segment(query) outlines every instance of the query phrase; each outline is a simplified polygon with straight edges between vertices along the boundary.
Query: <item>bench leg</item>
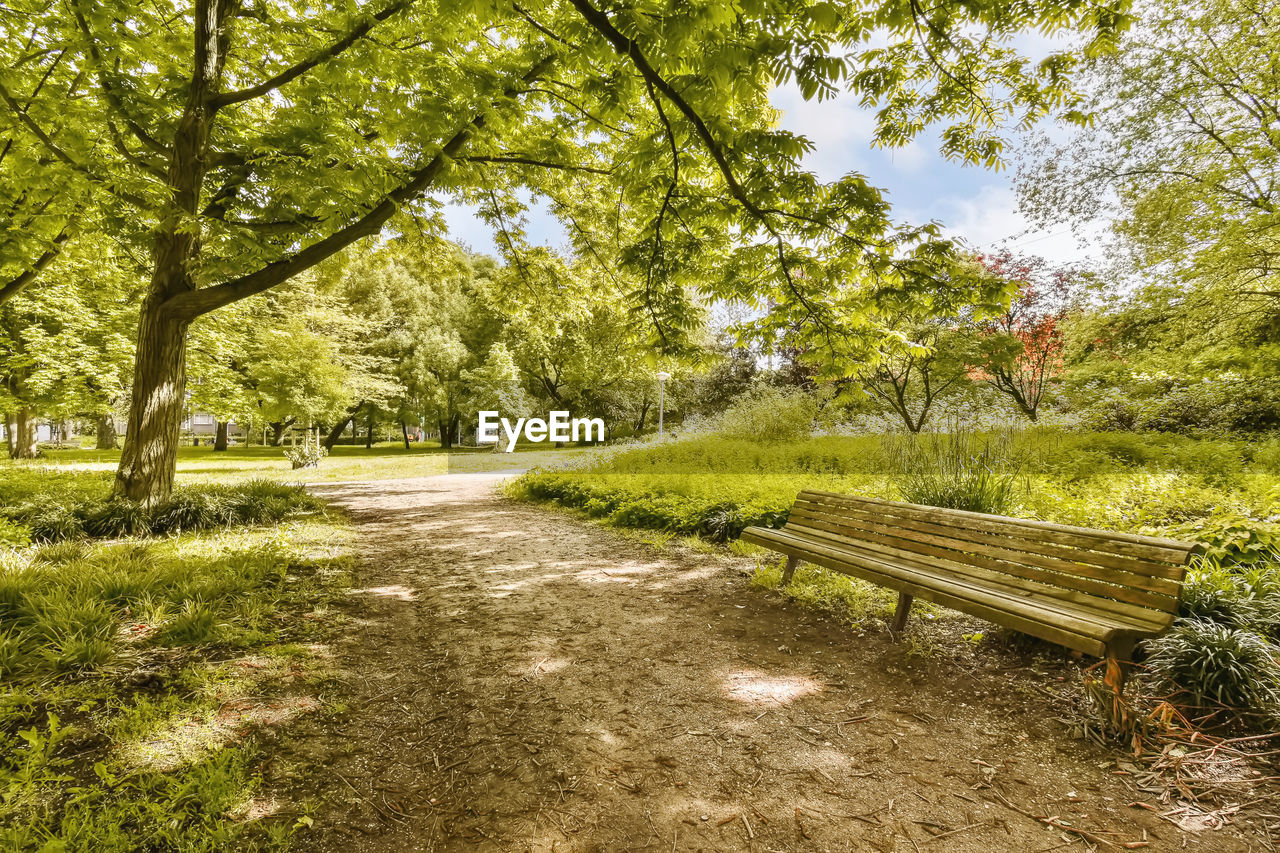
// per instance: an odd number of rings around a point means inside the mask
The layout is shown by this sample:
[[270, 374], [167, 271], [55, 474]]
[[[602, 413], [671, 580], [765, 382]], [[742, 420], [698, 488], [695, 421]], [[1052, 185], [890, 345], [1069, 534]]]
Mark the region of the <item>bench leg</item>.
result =
[[785, 588], [791, 581], [799, 561], [797, 557], [793, 556], [788, 556], [782, 575], [781, 586]]
[[903, 630], [907, 621], [913, 600], [913, 596], [900, 592], [898, 598], [898, 603], [890, 627], [891, 632], [895, 635], [900, 634]]
[[1117, 641], [1108, 647], [1103, 682], [1110, 692], [1109, 700], [1111, 721], [1122, 730], [1127, 729], [1129, 711], [1123, 699], [1125, 683], [1131, 667], [1131, 658], [1136, 645], [1136, 640]]

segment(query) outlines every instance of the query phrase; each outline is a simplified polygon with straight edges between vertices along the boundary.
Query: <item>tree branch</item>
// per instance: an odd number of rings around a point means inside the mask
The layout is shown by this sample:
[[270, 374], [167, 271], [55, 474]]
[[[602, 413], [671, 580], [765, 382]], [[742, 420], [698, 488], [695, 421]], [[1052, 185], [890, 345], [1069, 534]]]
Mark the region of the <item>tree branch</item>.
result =
[[88, 49], [99, 85], [110, 107], [122, 118], [126, 125], [138, 140], [157, 153], [167, 157], [171, 153], [167, 147], [149, 133], [127, 113], [117, 91], [108, 82], [103, 65], [103, 59], [96, 39], [93, 35], [81, 10], [79, 0], [74, 0], [74, 13], [78, 27], [86, 39]]
[[[255, 272], [215, 285], [177, 294], [164, 303], [164, 309], [177, 319], [190, 320], [221, 307], [267, 290], [317, 264], [359, 240], [377, 233], [403, 204], [421, 195], [440, 175], [446, 166], [487, 122], [483, 112], [454, 134], [430, 161], [410, 175], [407, 181], [387, 195], [367, 213], [344, 227], [287, 258], [270, 263]], [[526, 84], [537, 78], [554, 62], [554, 55], [548, 55], [537, 62], [520, 80]], [[515, 87], [502, 92], [504, 97], [512, 97]]]
[[646, 82], [658, 91], [678, 109], [693, 126], [696, 134], [702, 141], [728, 186], [730, 193], [770, 234], [778, 245], [778, 254], [782, 272], [789, 289], [815, 322], [829, 330], [829, 324], [823, 319], [821, 310], [807, 298], [795, 283], [785, 256], [785, 242], [764, 211], [753, 201], [739, 182], [724, 150], [704, 120], [692, 106], [649, 62], [639, 44], [622, 33], [614, 26], [606, 14], [592, 6], [589, 0], [569, 0], [581, 16], [614, 47], [615, 51], [628, 58]]
[[357, 24], [341, 38], [309, 57], [256, 85], [245, 89], [215, 95], [209, 99], [209, 106], [215, 110], [259, 97], [279, 88], [300, 77], [312, 69], [338, 56], [370, 32], [376, 24], [383, 22], [410, 7], [415, 0], [395, 0], [388, 6]]
[[490, 163], [501, 164], [518, 164], [558, 170], [586, 172], [601, 175], [612, 175], [614, 170], [581, 165], [558, 163], [540, 160], [526, 155], [510, 154], [506, 155], [471, 155], [455, 158], [460, 162]]
[[0, 307], [17, 295], [37, 277], [61, 252], [66, 241], [70, 235], [70, 223], [68, 223], [53, 240], [51, 246], [28, 268], [14, 278], [0, 286]]
[[151, 209], [152, 205], [141, 197], [117, 187], [71, 156], [53, 141], [52, 137], [39, 126], [18, 103], [6, 87], [0, 82], [0, 98], [14, 113], [18, 119], [36, 138], [39, 142], [59, 160], [74, 170], [85, 175], [122, 200], [142, 209]]

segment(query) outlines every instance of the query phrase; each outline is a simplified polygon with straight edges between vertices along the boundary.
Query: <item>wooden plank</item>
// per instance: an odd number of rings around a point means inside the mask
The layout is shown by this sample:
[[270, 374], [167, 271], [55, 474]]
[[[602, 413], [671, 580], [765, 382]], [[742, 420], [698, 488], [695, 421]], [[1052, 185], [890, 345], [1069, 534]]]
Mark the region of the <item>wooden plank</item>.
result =
[[996, 521], [1013, 526], [1073, 534], [1089, 539], [1094, 538], [1147, 546], [1157, 550], [1162, 549], [1180, 553], [1195, 548], [1194, 543], [1160, 537], [1094, 528], [1088, 528], [1031, 519], [1019, 518], [964, 510], [950, 509], [870, 497], [829, 492], [821, 490], [806, 490], [801, 493], [831, 499], [853, 501], [889, 509], [920, 510], [943, 514], [967, 521]]
[[1196, 547], [1193, 543], [1136, 534], [1077, 527], [1049, 522], [965, 511], [944, 509], [900, 502], [846, 495], [816, 490], [804, 490], [796, 498], [822, 503], [861, 504], [883, 515], [901, 514], [936, 518], [991, 532], [1016, 534], [1021, 530], [1035, 530], [1044, 535], [1046, 541], [1086, 548], [1106, 547], [1111, 552], [1175, 565], [1184, 563]]
[[[969, 614], [1094, 656], [1104, 656], [1107, 644], [1106, 639], [1078, 633], [1048, 622], [1041, 618], [1030, 618], [905, 579], [890, 576], [875, 569], [858, 566], [808, 547], [801, 543], [786, 543], [774, 540], [772, 536], [767, 539], [753, 539], [756, 543], [835, 571], [846, 574]], [[763, 533], [778, 534], [782, 531], [756, 528]]]
[[879, 584], [914, 594], [906, 585], [948, 596], [960, 602], [969, 602], [983, 607], [992, 613], [1006, 613], [1027, 621], [1038, 621], [1075, 635], [1092, 638], [1104, 642], [1118, 630], [1135, 630], [1130, 625], [1107, 619], [1103, 613], [1081, 613], [1055, 606], [1051, 602], [1024, 598], [1004, 590], [975, 585], [956, 578], [933, 575], [863, 553], [850, 552], [782, 531], [777, 531], [770, 538], [775, 544], [770, 546], [787, 553], [796, 552], [801, 559], [808, 560], [844, 573], [860, 576]]
[[[839, 507], [797, 499], [790, 515], [802, 518], [814, 513], [860, 518], [890, 526], [937, 534], [1039, 555], [1049, 556], [1099, 567], [1135, 576], [1135, 582], [1118, 581], [1126, 585], [1144, 587], [1143, 579], [1154, 578], [1170, 581], [1182, 575], [1184, 566], [1149, 561], [1123, 555], [1106, 553], [1044, 541], [979, 530], [963, 525], [948, 524], [906, 516], [886, 517], [884, 513], [874, 512], [862, 507]], [[1106, 575], [1095, 574], [1090, 576], [1107, 579]]]
[[[1072, 579], [1091, 571], [1086, 567], [1060, 560], [944, 536], [902, 530], [891, 525], [836, 517], [834, 522], [800, 518], [794, 526], [789, 522], [788, 528], [826, 527], [853, 538], [877, 542], [904, 550], [925, 553], [925, 547], [930, 545], [951, 551], [932, 554], [965, 563], [972, 563], [970, 555], [974, 554], [995, 559], [986, 567], [1009, 574], [1016, 573], [1013, 563], [1048, 570], [1062, 575], [1055, 585], [1071, 588]], [[1177, 606], [1176, 594], [1181, 587], [1171, 581], [1161, 580], [1168, 593], [1116, 584], [1108, 597], [1157, 610], [1169, 610]], [[1095, 569], [1094, 574], [1103, 574], [1109, 570]]]
[[885, 558], [918, 567], [922, 571], [934, 571], [971, 579], [986, 586], [1008, 589], [1021, 595], [1060, 603], [1064, 607], [1072, 607], [1083, 612], [1101, 612], [1118, 622], [1122, 622], [1141, 630], [1158, 630], [1172, 621], [1173, 613], [1116, 601], [1038, 582], [1032, 579], [1008, 575], [999, 570], [992, 571], [977, 565], [969, 565], [945, 559], [926, 559], [917, 553], [905, 551], [881, 544], [849, 539], [828, 531], [804, 529], [795, 531], [796, 536], [826, 539], [836, 547], [854, 550], [862, 549]]

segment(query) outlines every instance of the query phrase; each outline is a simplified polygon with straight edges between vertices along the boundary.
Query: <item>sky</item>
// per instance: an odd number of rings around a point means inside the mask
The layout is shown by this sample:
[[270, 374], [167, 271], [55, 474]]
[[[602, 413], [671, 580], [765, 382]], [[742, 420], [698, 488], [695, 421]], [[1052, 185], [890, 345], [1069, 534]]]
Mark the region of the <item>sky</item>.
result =
[[[770, 99], [782, 113], [781, 127], [805, 136], [814, 143], [814, 150], [806, 156], [805, 165], [824, 180], [833, 180], [854, 170], [867, 176], [871, 183], [885, 191], [896, 221], [917, 224], [932, 221], [941, 222], [949, 236], [961, 238], [974, 249], [987, 250], [1007, 246], [1016, 252], [1041, 255], [1053, 263], [1071, 263], [1102, 254], [1094, 239], [1087, 247], [1064, 225], [1048, 231], [1033, 230], [1018, 212], [1011, 167], [999, 172], [947, 161], [938, 151], [936, 136], [926, 135], [902, 149], [886, 150], [872, 148], [873, 118], [871, 112], [860, 107], [855, 98], [847, 95], [822, 102], [804, 100], [795, 87], [778, 87]], [[482, 253], [497, 253], [490, 227], [476, 217], [474, 209], [454, 204], [444, 211], [452, 238]], [[534, 209], [529, 212], [527, 234], [530, 241], [558, 249], [565, 243], [565, 233], [557, 221], [545, 210]], [[1016, 162], [1017, 143], [1014, 139], [1008, 162]]]

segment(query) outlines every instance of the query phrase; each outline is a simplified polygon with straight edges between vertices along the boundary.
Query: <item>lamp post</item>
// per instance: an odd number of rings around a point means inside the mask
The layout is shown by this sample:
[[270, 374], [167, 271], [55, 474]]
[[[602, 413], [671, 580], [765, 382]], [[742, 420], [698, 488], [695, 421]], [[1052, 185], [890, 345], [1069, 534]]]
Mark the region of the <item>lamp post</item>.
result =
[[663, 435], [664, 417], [664, 394], [665, 382], [671, 378], [671, 374], [667, 372], [657, 372], [657, 378], [659, 382], [659, 436]]

